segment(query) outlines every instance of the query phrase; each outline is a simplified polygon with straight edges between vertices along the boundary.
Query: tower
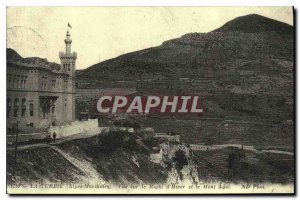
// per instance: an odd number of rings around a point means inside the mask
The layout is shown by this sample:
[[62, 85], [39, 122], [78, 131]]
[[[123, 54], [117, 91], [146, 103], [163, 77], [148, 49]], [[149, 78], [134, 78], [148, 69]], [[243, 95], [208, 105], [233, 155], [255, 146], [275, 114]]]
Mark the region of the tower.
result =
[[64, 41], [65, 43], [65, 52], [59, 52], [59, 56], [61, 61], [61, 70], [60, 68], [61, 73], [66, 75], [67, 76], [62, 76], [61, 84], [64, 94], [62, 98], [62, 107], [64, 110], [65, 116], [64, 116], [66, 121], [74, 121], [75, 119], [75, 67], [75, 63], [77, 58], [77, 54], [76, 52], [72, 52], [71, 49], [72, 39], [70, 38], [70, 34], [68, 30]]

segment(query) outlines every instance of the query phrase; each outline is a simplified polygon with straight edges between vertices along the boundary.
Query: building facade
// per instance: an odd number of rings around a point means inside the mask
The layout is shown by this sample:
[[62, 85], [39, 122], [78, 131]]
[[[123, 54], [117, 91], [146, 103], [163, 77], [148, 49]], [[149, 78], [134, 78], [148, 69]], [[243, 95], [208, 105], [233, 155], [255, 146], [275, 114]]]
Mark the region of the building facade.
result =
[[72, 41], [68, 30], [66, 35], [64, 52], [59, 52], [60, 64], [47, 62], [47, 59], [35, 58], [23, 58], [7, 57], [7, 126], [8, 130], [18, 125], [19, 129], [25, 132], [30, 130], [45, 129], [52, 125], [63, 125], [75, 120], [75, 64], [77, 56], [76, 52], [71, 52], [71, 45]]

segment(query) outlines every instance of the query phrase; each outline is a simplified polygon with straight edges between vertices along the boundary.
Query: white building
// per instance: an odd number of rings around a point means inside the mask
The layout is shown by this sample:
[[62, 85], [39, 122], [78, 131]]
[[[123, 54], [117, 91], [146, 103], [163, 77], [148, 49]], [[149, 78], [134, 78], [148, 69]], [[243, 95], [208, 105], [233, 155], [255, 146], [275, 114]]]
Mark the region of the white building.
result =
[[172, 135], [169, 133], [155, 133], [154, 136], [154, 138], [160, 138], [167, 139], [169, 141], [173, 141], [180, 142], [180, 136], [178, 135]]

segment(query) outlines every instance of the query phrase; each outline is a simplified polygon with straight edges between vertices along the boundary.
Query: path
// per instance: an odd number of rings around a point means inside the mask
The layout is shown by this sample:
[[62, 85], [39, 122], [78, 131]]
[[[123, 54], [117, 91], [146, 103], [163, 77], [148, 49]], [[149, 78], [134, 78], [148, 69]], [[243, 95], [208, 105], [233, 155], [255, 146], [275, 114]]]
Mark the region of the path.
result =
[[[77, 139], [85, 138], [89, 138], [102, 133], [102, 130], [101, 132], [93, 133], [85, 133], [87, 132], [72, 135], [67, 137], [57, 139], [55, 143], [50, 143], [48, 144], [44, 142], [45, 143], [40, 143], [24, 145], [19, 145], [17, 149], [18, 150], [26, 150], [38, 148], [49, 147], [69, 141]], [[16, 147], [12, 146], [11, 147], [7, 147], [7, 151], [14, 151]], [[107, 129], [109, 127], [103, 127], [103, 130]]]

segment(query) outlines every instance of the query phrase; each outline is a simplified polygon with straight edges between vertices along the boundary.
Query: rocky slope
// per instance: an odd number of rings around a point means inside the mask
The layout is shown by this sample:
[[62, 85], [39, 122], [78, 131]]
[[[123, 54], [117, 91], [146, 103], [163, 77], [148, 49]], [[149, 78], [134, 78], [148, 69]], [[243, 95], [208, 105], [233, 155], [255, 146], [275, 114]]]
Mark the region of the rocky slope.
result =
[[[137, 184], [168, 185], [193, 185], [211, 182], [250, 182], [293, 183], [294, 162], [291, 155], [286, 155], [267, 153], [255, 153], [245, 150], [237, 150], [230, 148], [219, 150], [193, 152], [186, 146], [179, 143], [172, 143], [168, 145], [161, 145], [163, 152], [163, 156], [160, 163], [155, 163], [151, 161], [150, 156], [151, 150], [155, 145], [136, 143], [137, 135], [128, 134], [123, 132], [119, 132], [120, 135], [113, 134], [112, 136], [97, 136], [69, 141], [55, 146], [37, 149], [29, 149], [18, 152], [17, 166], [14, 162], [14, 152], [9, 151], [7, 155], [7, 180], [8, 184], [14, 183], [27, 185], [31, 183], [61, 183], [68, 184], [72, 183], [91, 184], [131, 185]], [[228, 160], [231, 155], [235, 155], [237, 159], [233, 165], [234, 173], [228, 172]]]

